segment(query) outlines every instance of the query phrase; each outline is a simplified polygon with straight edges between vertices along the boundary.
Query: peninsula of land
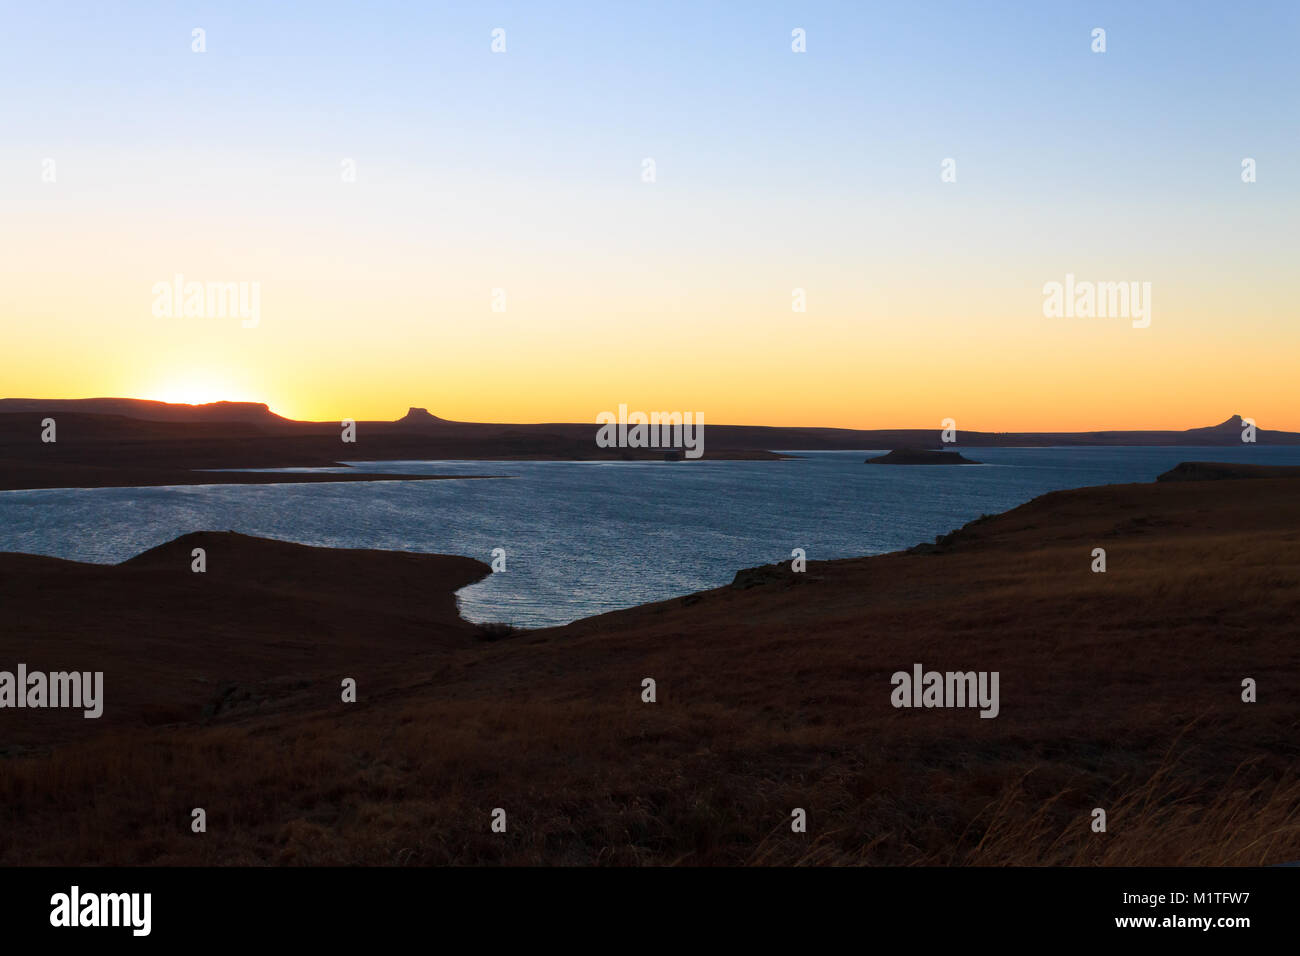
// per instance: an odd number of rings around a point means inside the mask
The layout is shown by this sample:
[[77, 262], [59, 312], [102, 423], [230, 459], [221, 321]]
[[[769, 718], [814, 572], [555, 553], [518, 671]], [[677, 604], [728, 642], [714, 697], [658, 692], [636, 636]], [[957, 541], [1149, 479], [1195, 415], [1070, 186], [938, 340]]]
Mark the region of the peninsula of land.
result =
[[[454, 592], [491, 571], [467, 557], [315, 548], [221, 532], [196, 531], [113, 567], [0, 553], [0, 661], [104, 673], [102, 716], [52, 709], [3, 710], [0, 865], [517, 864], [801, 864], [1262, 865], [1300, 859], [1295, 731], [1300, 715], [1300, 656], [1291, 625], [1300, 615], [1300, 482], [1294, 477], [1237, 477], [1219, 464], [1212, 478], [1055, 491], [907, 552], [739, 572], [734, 585], [532, 632], [472, 625], [458, 617]], [[890, 678], [920, 663], [940, 673], [998, 675], [998, 708], [896, 708]], [[206, 806], [210, 830], [199, 840], [189, 831], [190, 807]], [[509, 838], [490, 832], [487, 815], [498, 806], [509, 814]], [[1097, 806], [1110, 815], [1104, 838], [1089, 826]], [[806, 811], [807, 832], [791, 831], [792, 809]], [[206, 550], [206, 573], [192, 573], [193, 549]]]

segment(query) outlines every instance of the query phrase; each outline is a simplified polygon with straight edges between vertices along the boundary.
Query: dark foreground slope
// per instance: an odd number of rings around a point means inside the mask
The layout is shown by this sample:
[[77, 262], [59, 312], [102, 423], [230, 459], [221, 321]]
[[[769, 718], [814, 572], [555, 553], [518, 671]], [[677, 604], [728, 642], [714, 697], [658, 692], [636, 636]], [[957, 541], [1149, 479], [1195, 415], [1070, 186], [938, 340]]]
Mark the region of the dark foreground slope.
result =
[[[127, 572], [111, 592], [31, 568], [25, 584], [6, 581], [0, 620], [0, 660], [71, 665], [97, 640], [132, 649], [107, 676], [109, 707], [130, 711], [114, 726], [82, 720], [39, 753], [0, 758], [0, 863], [822, 863], [1258, 864], [1300, 859], [1300, 787], [1295, 776], [1300, 737], [1300, 494], [1293, 479], [1254, 479], [1113, 486], [1050, 494], [1001, 516], [980, 520], [931, 549], [740, 575], [738, 585], [484, 644], [446, 617], [448, 582], [394, 575], [386, 555], [348, 552], [318, 578], [313, 555], [275, 587], [275, 624], [254, 609], [226, 630], [207, 632], [190, 581], [165, 565]], [[982, 720], [973, 709], [893, 709], [890, 675], [920, 662], [926, 669], [1000, 672], [1000, 716]], [[197, 641], [235, 655], [224, 669], [215, 654], [203, 673], [255, 685], [303, 672], [305, 685], [275, 707], [223, 709], [199, 721], [213, 685], [181, 681], [192, 669], [171, 650]], [[360, 702], [340, 704], [336, 677], [360, 672]], [[4, 734], [25, 733], [26, 714], [0, 710]], [[162, 695], [173, 709], [166, 727], [144, 713]], [[191, 808], [207, 810], [208, 833], [190, 833]], [[490, 832], [493, 808], [508, 811], [507, 833]], [[1258, 681], [1258, 703], [1241, 701], [1242, 679]], [[795, 808], [807, 811], [808, 833], [790, 832]], [[213, 577], [206, 611], [216, 612], [224, 591]], [[642, 679], [657, 681], [657, 703], [642, 703]], [[1093, 809], [1107, 810], [1107, 833], [1091, 831]], [[1106, 549], [1107, 572], [1093, 573], [1094, 548]], [[246, 578], [268, 580], [252, 552]], [[37, 600], [42, 588], [59, 588], [56, 603]]]
[[[0, 553], [0, 670], [14, 672], [19, 661], [38, 671], [104, 671], [104, 716], [87, 720], [80, 711], [0, 709], [0, 752], [80, 740], [123, 727], [192, 725], [235, 715], [308, 709], [336, 690], [343, 676], [351, 676], [372, 695], [399, 682], [410, 659], [470, 645], [479, 630], [459, 617], [453, 591], [485, 576], [490, 567], [470, 558], [397, 552], [316, 548], [225, 532], [199, 532], [183, 536], [118, 565], [92, 565], [22, 554]], [[206, 571], [193, 572], [194, 549], [203, 549]]]

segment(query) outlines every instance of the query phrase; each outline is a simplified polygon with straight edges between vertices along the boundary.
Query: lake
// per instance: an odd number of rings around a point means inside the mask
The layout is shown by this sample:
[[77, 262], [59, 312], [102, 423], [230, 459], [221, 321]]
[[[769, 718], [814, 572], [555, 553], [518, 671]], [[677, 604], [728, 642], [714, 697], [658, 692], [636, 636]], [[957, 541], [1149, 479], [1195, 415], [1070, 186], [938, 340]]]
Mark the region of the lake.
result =
[[785, 461], [587, 462], [367, 462], [357, 466], [375, 472], [507, 476], [489, 480], [39, 490], [0, 492], [0, 550], [31, 552], [90, 562], [115, 563], [192, 530], [229, 530], [316, 545], [462, 554], [490, 562], [493, 549], [504, 548], [507, 569], [459, 592], [463, 615], [474, 622], [500, 621], [534, 628], [727, 584], [738, 569], [790, 558], [792, 548], [804, 548], [810, 560], [868, 555], [907, 548], [986, 514], [1004, 511], [1048, 491], [1106, 483], [1148, 481], [1182, 461], [1207, 460], [1300, 465], [1300, 447], [1242, 445], [1229, 448], [963, 448], [964, 454], [985, 464], [974, 466], [865, 466], [862, 459], [881, 451], [789, 452], [803, 457]]

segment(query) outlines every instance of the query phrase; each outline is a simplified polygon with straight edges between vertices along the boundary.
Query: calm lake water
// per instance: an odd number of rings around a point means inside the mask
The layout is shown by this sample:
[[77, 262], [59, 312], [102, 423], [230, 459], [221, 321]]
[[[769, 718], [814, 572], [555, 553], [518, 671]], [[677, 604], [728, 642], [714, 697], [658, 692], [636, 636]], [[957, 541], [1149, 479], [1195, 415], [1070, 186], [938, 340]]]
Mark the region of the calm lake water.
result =
[[910, 547], [987, 513], [1002, 512], [1050, 490], [1120, 482], [1148, 482], [1183, 460], [1207, 460], [1300, 465], [1300, 447], [1245, 446], [1229, 448], [985, 448], [964, 450], [984, 465], [957, 467], [864, 466], [863, 457], [881, 452], [791, 452], [805, 457], [790, 461], [582, 462], [392, 462], [359, 464], [368, 471], [510, 476], [491, 480], [178, 487], [0, 492], [0, 551], [21, 551], [101, 563], [118, 562], [182, 534], [197, 530], [228, 530], [316, 545], [453, 553], [490, 561], [493, 548], [505, 548], [507, 569], [459, 592], [462, 612], [470, 621], [542, 626], [727, 584], [738, 569], [790, 558], [791, 549], [801, 546], [812, 560], [875, 554]]

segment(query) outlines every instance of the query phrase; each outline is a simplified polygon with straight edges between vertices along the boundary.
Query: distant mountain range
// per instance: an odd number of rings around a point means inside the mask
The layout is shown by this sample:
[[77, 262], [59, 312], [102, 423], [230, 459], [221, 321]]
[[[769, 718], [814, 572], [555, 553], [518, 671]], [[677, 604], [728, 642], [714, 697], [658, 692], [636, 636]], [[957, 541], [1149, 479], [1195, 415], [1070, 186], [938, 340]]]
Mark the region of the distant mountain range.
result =
[[[215, 471], [336, 466], [343, 462], [467, 460], [660, 460], [681, 458], [681, 449], [601, 447], [596, 443], [597, 423], [502, 424], [447, 421], [415, 406], [397, 421], [356, 421], [353, 442], [344, 442], [340, 422], [299, 422], [275, 414], [265, 404], [222, 402], [196, 406], [120, 398], [71, 400], [0, 399], [0, 490], [70, 487], [121, 487], [267, 481], [325, 481], [321, 474], [301, 473], [297, 476], [239, 476]], [[715, 459], [780, 459], [783, 451], [968, 448], [985, 446], [1105, 445], [1236, 446], [1241, 443], [1242, 421], [1235, 415], [1218, 425], [1181, 431], [1135, 431], [1012, 433], [957, 431], [957, 445], [941, 446], [939, 428], [869, 430], [704, 424], [704, 457]], [[1258, 444], [1300, 445], [1299, 433], [1261, 430], [1256, 434]], [[54, 419], [57, 441], [42, 441], [45, 419]], [[362, 469], [334, 480], [367, 480]]]
[[[43, 416], [73, 415], [86, 426], [83, 436], [173, 439], [184, 437], [212, 437], [223, 432], [248, 435], [337, 435], [339, 422], [298, 422], [275, 414], [264, 403], [230, 402], [191, 405], [123, 398], [57, 399], [0, 398], [0, 443], [13, 434], [14, 416]], [[451, 457], [499, 457], [517, 450], [520, 443], [553, 446], [555, 455], [538, 446], [529, 457], [627, 457], [627, 449], [599, 450], [594, 443], [596, 423], [482, 423], [447, 421], [424, 408], [412, 407], [396, 421], [358, 421], [358, 446], [366, 436], [425, 436], [480, 446], [495, 439], [512, 446], [492, 455], [484, 446], [471, 449], [476, 453]], [[705, 424], [706, 455], [738, 451], [819, 450], [940, 446], [940, 429], [865, 429]], [[1052, 445], [1239, 445], [1244, 427], [1240, 416], [1234, 415], [1217, 425], [1179, 430], [1115, 430], [1080, 432], [990, 432], [957, 430], [957, 447]], [[1255, 440], [1261, 444], [1300, 445], [1300, 433], [1259, 428]], [[181, 433], [172, 428], [151, 429], [139, 423], [206, 426], [202, 431]], [[24, 434], [30, 436], [29, 425], [22, 425]], [[581, 447], [567, 447], [577, 441]]]

